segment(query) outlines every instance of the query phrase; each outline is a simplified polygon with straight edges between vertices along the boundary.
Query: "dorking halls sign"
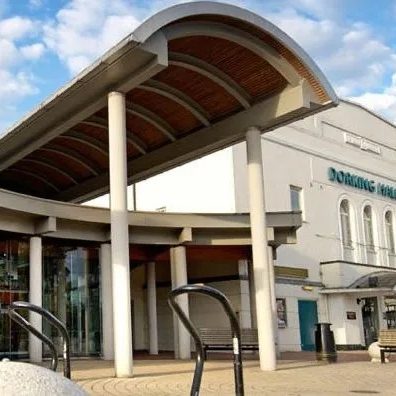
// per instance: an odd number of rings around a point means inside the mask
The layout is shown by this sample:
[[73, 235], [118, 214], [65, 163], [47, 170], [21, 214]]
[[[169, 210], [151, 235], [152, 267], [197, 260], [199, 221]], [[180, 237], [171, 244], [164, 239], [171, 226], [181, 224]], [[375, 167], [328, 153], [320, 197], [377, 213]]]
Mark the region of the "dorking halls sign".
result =
[[338, 170], [332, 167], [328, 168], [328, 177], [330, 181], [335, 182], [339, 184], [343, 184], [358, 189], [367, 191], [373, 193], [396, 200], [396, 186], [392, 186], [388, 185], [354, 174], [352, 174], [343, 170]]

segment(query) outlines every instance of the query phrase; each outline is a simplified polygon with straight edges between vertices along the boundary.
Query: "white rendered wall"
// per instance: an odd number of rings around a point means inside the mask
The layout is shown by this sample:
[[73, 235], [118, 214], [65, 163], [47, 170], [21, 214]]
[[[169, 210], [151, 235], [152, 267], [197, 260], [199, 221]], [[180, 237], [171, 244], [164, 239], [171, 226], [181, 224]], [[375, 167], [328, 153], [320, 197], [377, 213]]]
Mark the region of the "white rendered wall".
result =
[[[380, 270], [371, 266], [356, 266], [338, 263], [320, 266], [320, 262], [346, 259], [341, 245], [338, 206], [342, 198], [349, 199], [353, 216], [352, 222], [353, 260], [358, 263], [374, 264], [387, 267], [389, 263], [386, 247], [384, 216], [385, 210], [392, 210], [396, 217], [396, 201], [386, 197], [333, 182], [328, 180], [328, 168], [332, 167], [389, 185], [396, 186], [394, 170], [396, 166], [396, 129], [363, 109], [348, 103], [342, 103], [339, 107], [263, 135], [263, 158], [265, 173], [267, 211], [291, 210], [289, 185], [303, 188], [303, 226], [297, 232], [297, 245], [281, 246], [277, 251], [277, 265], [307, 268], [309, 275], [308, 281], [325, 283], [326, 287], [346, 287], [363, 275]], [[328, 297], [329, 315], [318, 300], [319, 320], [331, 320], [338, 344], [364, 344], [361, 307], [356, 307], [356, 297], [341, 295]], [[280, 350], [299, 350], [298, 298], [304, 298], [301, 293], [306, 294], [300, 286], [276, 285], [276, 297], [287, 297], [288, 328], [279, 330]], [[244, 143], [234, 147], [235, 203], [237, 212], [248, 212], [246, 157]], [[362, 217], [363, 207], [367, 204], [372, 206], [374, 217], [375, 262], [367, 260]], [[366, 151], [345, 142], [345, 133], [354, 135], [375, 143], [380, 147], [381, 155]], [[348, 311], [357, 311], [357, 320], [345, 319]], [[314, 287], [310, 297], [319, 300], [318, 287]]]
[[[232, 149], [228, 148], [209, 155], [153, 177], [136, 185], [137, 205], [137, 210], [148, 211], [154, 211], [164, 207], [167, 212], [199, 212], [204, 213], [217, 212], [222, 213], [226, 212], [235, 213], [234, 196], [234, 182], [232, 160]], [[109, 207], [108, 194], [85, 203], [92, 206]], [[128, 189], [128, 209], [133, 211], [133, 196], [131, 185]]]
[[[332, 325], [332, 329], [334, 333], [336, 344], [345, 345], [365, 345], [363, 331], [361, 305], [357, 304], [357, 295], [335, 295], [333, 296], [329, 296], [328, 304], [329, 308], [329, 318]], [[356, 319], [347, 319], [347, 312], [356, 312]]]
[[[266, 184], [266, 194], [267, 210], [272, 211], [290, 210], [290, 199], [289, 186], [293, 185], [303, 188], [304, 223], [297, 235], [298, 245], [282, 246], [278, 251], [278, 264], [308, 268], [311, 281], [320, 281], [319, 262], [343, 259], [340, 238], [338, 204], [343, 197], [349, 200], [355, 217], [353, 235], [355, 261], [362, 263], [368, 262], [365, 252], [362, 213], [364, 205], [369, 204], [373, 207], [375, 229], [374, 236], [377, 257], [376, 264], [386, 266], [388, 262], [385, 250], [384, 213], [388, 208], [396, 214], [396, 201], [386, 197], [333, 182], [328, 180], [328, 168], [332, 167], [350, 172], [386, 184], [396, 186], [394, 171], [396, 164], [396, 129], [356, 106], [343, 102], [339, 107], [263, 135], [263, 156]], [[245, 167], [246, 159], [244, 144], [234, 147], [234, 161], [236, 212], [243, 212], [248, 210], [247, 184]], [[344, 133], [359, 135], [379, 144], [381, 155], [368, 152], [344, 142]]]

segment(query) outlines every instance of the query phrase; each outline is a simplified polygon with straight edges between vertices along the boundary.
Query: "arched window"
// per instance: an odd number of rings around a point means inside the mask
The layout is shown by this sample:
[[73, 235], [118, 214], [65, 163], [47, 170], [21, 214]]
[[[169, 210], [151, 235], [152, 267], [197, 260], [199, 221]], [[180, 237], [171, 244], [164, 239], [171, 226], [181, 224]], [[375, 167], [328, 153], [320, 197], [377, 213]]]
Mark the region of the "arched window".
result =
[[389, 254], [395, 254], [394, 230], [393, 227], [393, 216], [391, 211], [387, 211], [385, 214], [385, 225], [386, 239], [387, 247]]
[[364, 231], [365, 239], [366, 249], [371, 252], [375, 250], [374, 247], [373, 225], [373, 219], [372, 210], [371, 206], [367, 205], [364, 209], [363, 214]]
[[348, 200], [345, 199], [341, 201], [340, 206], [340, 214], [341, 234], [341, 238], [343, 246], [350, 247], [352, 247], [351, 223], [351, 221], [350, 208]]

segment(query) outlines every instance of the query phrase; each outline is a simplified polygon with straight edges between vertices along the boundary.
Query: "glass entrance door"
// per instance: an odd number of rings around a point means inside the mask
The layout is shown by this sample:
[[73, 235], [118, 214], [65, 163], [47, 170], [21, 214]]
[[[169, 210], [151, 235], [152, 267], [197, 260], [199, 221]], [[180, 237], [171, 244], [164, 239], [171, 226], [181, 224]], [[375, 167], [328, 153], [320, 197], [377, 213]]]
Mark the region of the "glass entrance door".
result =
[[[83, 356], [98, 355], [101, 350], [101, 324], [100, 291], [99, 285], [100, 275], [98, 255], [98, 249], [94, 247], [68, 246], [46, 243], [43, 246], [43, 269], [44, 275], [43, 306], [65, 323], [71, 337], [71, 352], [73, 356]], [[43, 326], [44, 333], [52, 339], [56, 339], [58, 335], [55, 329], [44, 321]]]
[[28, 333], [8, 317], [7, 310], [10, 304], [15, 301], [28, 301], [29, 281], [29, 258], [28, 243], [24, 241], [12, 240], [0, 240], [0, 359], [6, 357], [14, 360], [20, 358], [26, 358], [28, 355]]

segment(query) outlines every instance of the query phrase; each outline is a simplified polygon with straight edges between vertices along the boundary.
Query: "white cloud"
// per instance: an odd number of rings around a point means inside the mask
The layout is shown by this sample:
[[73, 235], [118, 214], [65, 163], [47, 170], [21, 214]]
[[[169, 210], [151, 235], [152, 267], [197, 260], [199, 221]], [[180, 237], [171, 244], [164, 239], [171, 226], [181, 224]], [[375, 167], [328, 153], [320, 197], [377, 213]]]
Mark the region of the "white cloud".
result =
[[45, 46], [41, 43], [34, 43], [34, 44], [23, 46], [20, 49], [21, 54], [23, 55], [25, 59], [30, 60], [36, 60], [40, 58], [43, 54], [45, 50]]
[[33, 77], [27, 73], [21, 72], [14, 74], [8, 71], [0, 69], [0, 101], [4, 102], [3, 101], [11, 96], [15, 100], [19, 99], [37, 92], [37, 88], [33, 85]]
[[1, 20], [0, 21], [0, 37], [5, 38], [11, 40], [17, 40], [22, 38], [29, 34], [33, 33], [36, 29], [36, 25], [31, 19], [18, 16]]
[[133, 30], [139, 23], [134, 14], [136, 10], [128, 0], [104, 0], [100, 1], [94, 0], [72, 0], [62, 9], [57, 14], [55, 21], [44, 26], [44, 40], [48, 47], [57, 54], [62, 61], [66, 64], [72, 75], [80, 71], [95, 59]]
[[18, 62], [19, 58], [19, 52], [18, 50], [12, 41], [4, 39], [0, 39], [0, 71], [3, 67], [3, 69], [8, 68], [12, 66]]
[[344, 96], [354, 95], [379, 86], [396, 65], [396, 56], [394, 51], [376, 36], [369, 26], [362, 23], [349, 24], [345, 21], [325, 19], [314, 19], [299, 13], [294, 9], [289, 8], [277, 13], [269, 13], [267, 17], [297, 41], [318, 64], [334, 85], [339, 95]]
[[19, 103], [28, 96], [38, 93], [35, 78], [29, 70], [29, 64], [25, 62], [39, 59], [43, 54], [45, 49], [44, 44], [37, 42], [33, 42], [38, 34], [40, 26], [36, 21], [25, 17], [15, 16], [10, 18], [0, 19], [0, 101], [1, 105], [0, 112], [0, 127], [1, 129], [8, 125], [18, 114], [17, 108]]
[[361, 95], [357, 96], [353, 96], [349, 98], [351, 100], [355, 102], [359, 103], [368, 108], [384, 116], [392, 122], [396, 123], [396, 73], [394, 73], [392, 77], [390, 85], [386, 87], [380, 92], [366, 92]]
[[43, 4], [44, 1], [42, 0], [29, 0], [29, 5], [33, 8], [40, 8]]
[[[343, 7], [345, 4], [345, 0], [320, 0], [322, 1], [314, 0], [297, 0], [292, 3], [296, 8], [303, 12], [308, 13], [313, 16], [320, 19], [339, 19], [342, 15], [343, 11]], [[290, 6], [290, 1], [288, 1], [288, 2]]]

